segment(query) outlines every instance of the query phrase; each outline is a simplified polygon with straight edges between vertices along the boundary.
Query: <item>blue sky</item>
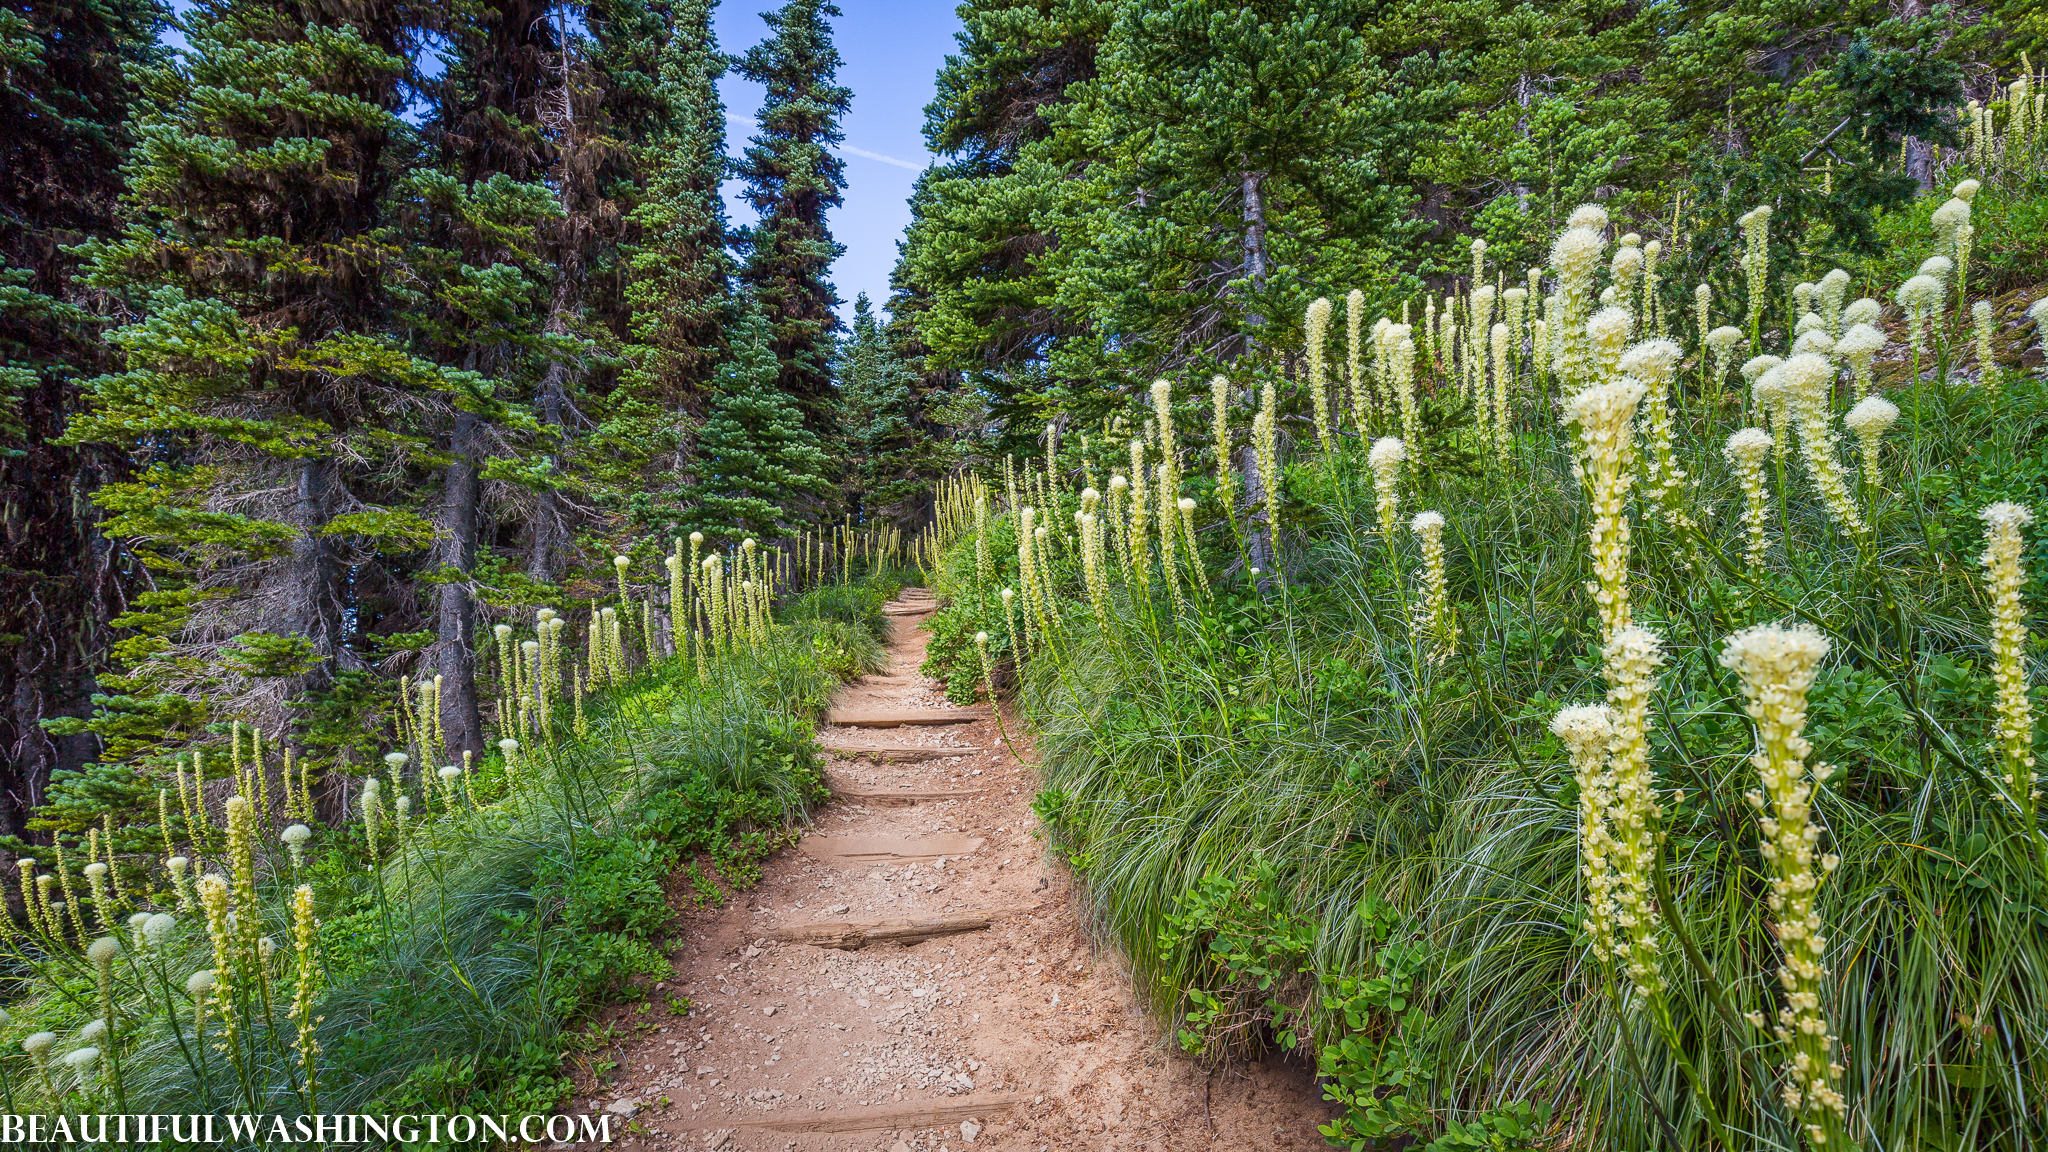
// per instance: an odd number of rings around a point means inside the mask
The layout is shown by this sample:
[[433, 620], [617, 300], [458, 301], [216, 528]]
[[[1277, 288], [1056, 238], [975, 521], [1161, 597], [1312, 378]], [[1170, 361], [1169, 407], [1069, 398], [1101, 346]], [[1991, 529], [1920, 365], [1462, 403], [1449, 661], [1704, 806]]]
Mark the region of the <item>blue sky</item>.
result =
[[[833, 282], [844, 302], [840, 314], [850, 318], [856, 293], [865, 291], [879, 308], [887, 301], [889, 275], [897, 256], [897, 243], [910, 219], [907, 201], [918, 173], [932, 160], [922, 140], [923, 108], [932, 98], [936, 74], [946, 55], [957, 47], [952, 35], [960, 28], [953, 0], [836, 0], [844, 16], [834, 22], [835, 40], [843, 60], [838, 82], [853, 90], [851, 109], [844, 122], [845, 204], [829, 221], [831, 231], [847, 250], [833, 268]], [[778, 6], [769, 0], [722, 0], [713, 18], [721, 49], [735, 55], [763, 39], [768, 31], [758, 14]], [[745, 149], [762, 96], [761, 87], [730, 75], [720, 85], [729, 115], [729, 151], [736, 156]], [[728, 210], [735, 225], [752, 221], [753, 213], [728, 188]]]

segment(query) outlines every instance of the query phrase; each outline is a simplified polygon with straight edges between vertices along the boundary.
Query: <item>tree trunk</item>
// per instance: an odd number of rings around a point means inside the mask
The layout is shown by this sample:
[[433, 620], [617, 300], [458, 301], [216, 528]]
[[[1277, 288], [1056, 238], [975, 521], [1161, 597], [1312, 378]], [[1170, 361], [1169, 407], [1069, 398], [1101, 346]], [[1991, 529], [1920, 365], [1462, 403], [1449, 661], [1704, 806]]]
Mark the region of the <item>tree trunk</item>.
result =
[[[568, 532], [563, 502], [555, 488], [551, 485], [540, 492], [532, 539], [532, 551], [529, 560], [528, 577], [537, 583], [551, 584], [560, 579]], [[540, 401], [540, 421], [558, 436], [565, 423], [567, 366], [561, 359], [551, 362], [542, 382]], [[551, 475], [558, 474], [561, 467], [560, 455], [551, 451], [548, 456]], [[549, 331], [556, 331], [558, 314], [550, 320]]]
[[[1246, 171], [1240, 177], [1243, 199], [1243, 219], [1245, 226], [1244, 249], [1244, 266], [1246, 274], [1256, 287], [1263, 288], [1268, 278], [1267, 224], [1264, 209], [1262, 183], [1266, 173], [1262, 171]], [[1254, 316], [1255, 323], [1263, 323], [1263, 317]]]
[[294, 517], [299, 533], [292, 543], [289, 578], [284, 593], [284, 619], [290, 631], [307, 639], [322, 661], [303, 677], [302, 690], [317, 690], [329, 686], [338, 667], [350, 663], [344, 626], [342, 568], [333, 540], [321, 532], [333, 517], [336, 481], [334, 460], [324, 457], [310, 457], [299, 462]]
[[438, 585], [439, 672], [442, 679], [440, 702], [444, 743], [452, 755], [466, 750], [482, 754], [483, 732], [475, 681], [475, 637], [476, 613], [470, 582], [475, 560], [479, 513], [479, 482], [476, 455], [481, 421], [469, 412], [457, 412], [451, 436], [451, 461], [446, 471], [443, 500], [443, 528], [442, 567], [455, 569], [462, 577]]

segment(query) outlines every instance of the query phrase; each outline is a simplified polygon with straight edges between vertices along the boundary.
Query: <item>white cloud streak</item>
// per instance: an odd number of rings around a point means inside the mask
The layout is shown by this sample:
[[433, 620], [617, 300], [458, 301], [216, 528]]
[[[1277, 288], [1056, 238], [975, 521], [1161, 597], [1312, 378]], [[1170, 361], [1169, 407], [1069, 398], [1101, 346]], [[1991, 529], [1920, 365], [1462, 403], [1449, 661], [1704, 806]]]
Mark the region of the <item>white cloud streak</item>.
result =
[[[864, 149], [848, 144], [841, 144], [838, 150], [847, 154], [913, 171], [923, 171], [923, 165]], [[728, 111], [725, 116], [728, 123], [750, 132], [758, 128], [758, 123], [755, 118], [744, 116]]]

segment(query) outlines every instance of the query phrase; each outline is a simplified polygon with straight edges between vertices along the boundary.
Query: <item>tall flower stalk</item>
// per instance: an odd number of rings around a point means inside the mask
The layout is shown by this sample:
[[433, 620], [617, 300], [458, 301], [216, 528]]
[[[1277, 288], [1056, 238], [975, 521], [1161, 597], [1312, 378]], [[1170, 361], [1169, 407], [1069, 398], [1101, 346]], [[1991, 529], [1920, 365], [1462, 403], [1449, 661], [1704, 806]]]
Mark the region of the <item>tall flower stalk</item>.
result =
[[1419, 623], [1418, 632], [1427, 640], [1429, 657], [1433, 662], [1441, 662], [1456, 654], [1456, 628], [1450, 612], [1443, 532], [1446, 522], [1442, 514], [1433, 510], [1424, 510], [1416, 514], [1409, 525], [1420, 541], [1422, 560], [1422, 595], [1418, 613]]
[[1815, 353], [1800, 353], [1784, 363], [1782, 371], [1791, 411], [1798, 428], [1798, 439], [1809, 476], [1822, 497], [1831, 517], [1847, 530], [1860, 534], [1865, 531], [1865, 523], [1853, 500], [1835, 452], [1835, 438], [1829, 416], [1829, 395], [1837, 370], [1827, 358]]
[[1627, 378], [1582, 389], [1566, 403], [1565, 422], [1576, 430], [1580, 449], [1574, 466], [1589, 490], [1591, 505], [1589, 542], [1594, 578], [1589, 587], [1600, 621], [1600, 638], [1603, 646], [1630, 623], [1628, 577], [1631, 531], [1626, 509], [1631, 483], [1634, 414], [1646, 391], [1642, 383]]
[[1770, 499], [1766, 486], [1765, 464], [1774, 446], [1772, 436], [1765, 429], [1751, 427], [1739, 430], [1728, 437], [1723, 449], [1724, 455], [1735, 468], [1744, 503], [1742, 518], [1745, 542], [1745, 564], [1752, 574], [1761, 573], [1770, 538], [1768, 528], [1771, 516]]
[[2034, 521], [2032, 510], [2014, 502], [1997, 502], [1979, 512], [1986, 526], [1986, 548], [1980, 558], [1991, 608], [1992, 676], [1996, 691], [1993, 744], [2002, 766], [2006, 793], [2031, 829], [2039, 797], [2032, 749], [2033, 725], [2023, 658], [2027, 637], [2022, 590], [2025, 583], [2023, 530]]
[[[1762, 855], [1771, 880], [1770, 906], [1784, 958], [1778, 975], [1786, 997], [1772, 1032], [1784, 1054], [1784, 1104], [1798, 1116], [1810, 1143], [1817, 1147], [1841, 1146], [1846, 1100], [1835, 1086], [1845, 1071], [1834, 1057], [1835, 1043], [1822, 1002], [1826, 941], [1815, 905], [1819, 889], [1840, 863], [1836, 856], [1815, 853], [1822, 832], [1811, 816], [1814, 791], [1832, 774], [1832, 767], [1818, 763], [1809, 774], [1805, 761], [1812, 748], [1803, 736], [1808, 692], [1830, 643], [1811, 627], [1762, 625], [1728, 636], [1720, 663], [1738, 674], [1758, 739], [1751, 761], [1762, 785], [1746, 797], [1759, 814]], [[1749, 1017], [1753, 1026], [1765, 1026], [1761, 1012]]]
[[1327, 298], [1319, 297], [1307, 307], [1304, 319], [1304, 355], [1313, 409], [1313, 421], [1322, 450], [1327, 453], [1333, 449], [1328, 383], [1327, 345], [1332, 306]]
[[1399, 515], [1399, 485], [1401, 465], [1407, 458], [1406, 444], [1398, 437], [1382, 437], [1374, 442], [1368, 454], [1368, 464], [1372, 473], [1376, 496], [1376, 507], [1383, 539], [1389, 551], [1394, 548]]
[[1607, 751], [1613, 735], [1613, 711], [1604, 704], [1565, 707], [1552, 718], [1551, 730], [1565, 746], [1577, 786], [1580, 866], [1585, 892], [1582, 920], [1594, 955], [1605, 964], [1617, 955], [1614, 915], [1614, 875], [1612, 863], [1617, 846], [1608, 823], [1608, 812], [1612, 802], [1606, 773]]

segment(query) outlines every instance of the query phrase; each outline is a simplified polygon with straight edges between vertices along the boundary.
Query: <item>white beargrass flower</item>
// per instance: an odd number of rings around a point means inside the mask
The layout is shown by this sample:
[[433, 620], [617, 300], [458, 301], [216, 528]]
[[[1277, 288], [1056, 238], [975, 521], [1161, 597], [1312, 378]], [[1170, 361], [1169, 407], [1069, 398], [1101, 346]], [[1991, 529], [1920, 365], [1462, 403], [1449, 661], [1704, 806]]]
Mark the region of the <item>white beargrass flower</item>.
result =
[[1743, 341], [1743, 334], [1739, 328], [1723, 325], [1707, 331], [1704, 340], [1712, 359], [1711, 383], [1717, 390], [1725, 379], [1734, 350]]
[[501, 641], [509, 639], [513, 631], [512, 626], [501, 623], [493, 626], [493, 633], [496, 638]]
[[[1304, 353], [1313, 407], [1313, 422], [1323, 451], [1331, 451], [1333, 444], [1327, 376], [1327, 345], [1332, 309], [1332, 303], [1325, 297], [1318, 297], [1308, 306], [1304, 318]], [[1154, 384], [1155, 398], [1160, 387], [1166, 383], [1162, 380]]]
[[1744, 234], [1744, 251], [1739, 261], [1745, 273], [1748, 302], [1748, 323], [1753, 332], [1759, 328], [1763, 316], [1764, 300], [1768, 278], [1769, 249], [1768, 240], [1768, 222], [1772, 213], [1771, 205], [1765, 204], [1753, 208], [1738, 220]]
[[1587, 203], [1577, 206], [1567, 219], [1565, 225], [1566, 229], [1583, 228], [1598, 230], [1607, 228], [1609, 220], [1608, 212], [1601, 205]]
[[48, 1052], [55, 1044], [58, 1038], [55, 1033], [47, 1031], [39, 1031], [24, 1038], [21, 1042], [22, 1049], [32, 1057], [39, 1060], [47, 1056]]
[[1979, 300], [1972, 305], [1973, 336], [1979, 371], [1980, 384], [1989, 392], [1996, 394], [1999, 384], [1999, 370], [1992, 342], [1992, 335], [1995, 328], [1993, 310], [1989, 301]]
[[1865, 528], [1849, 490], [1834, 450], [1835, 442], [1829, 415], [1829, 397], [1837, 368], [1823, 356], [1807, 353], [1795, 355], [1781, 367], [1791, 415], [1797, 425], [1804, 462], [1831, 515], [1843, 526], [1859, 534]]
[[112, 936], [98, 938], [87, 948], [87, 958], [96, 964], [110, 961], [119, 955], [122, 950], [119, 941]]
[[100, 1055], [99, 1050], [95, 1047], [87, 1046], [73, 1050], [62, 1058], [64, 1063], [74, 1071], [83, 1080], [90, 1074]]
[[1895, 405], [1880, 395], [1870, 395], [1857, 402], [1843, 417], [1844, 426], [1858, 438], [1863, 464], [1864, 475], [1871, 484], [1879, 483], [1878, 454], [1882, 437], [1898, 420], [1901, 411]]
[[140, 935], [146, 947], [153, 950], [161, 948], [169, 938], [178, 923], [174, 917], [168, 913], [159, 912], [148, 916], [141, 928]]
[[283, 830], [280, 836], [288, 851], [295, 869], [303, 867], [304, 861], [304, 846], [310, 839], [312, 834], [310, 828], [303, 824], [295, 823]]
[[1939, 282], [1945, 289], [1949, 275], [1954, 270], [1954, 263], [1947, 257], [1936, 254], [1923, 261], [1917, 269], [1917, 274], [1931, 277]]
[[384, 762], [394, 770], [402, 769], [409, 761], [409, 755], [402, 752], [390, 752], [383, 757]]
[[1825, 330], [1816, 329], [1800, 334], [1795, 341], [1792, 349], [1795, 354], [1803, 354], [1810, 353], [1825, 356], [1833, 352], [1836, 343]]
[[1937, 239], [1949, 241], [1957, 228], [1971, 222], [1971, 208], [1969, 203], [1959, 198], [1951, 198], [1935, 209], [1930, 218], [1930, 226]]
[[1983, 509], [1979, 515], [1987, 527], [1986, 548], [1980, 559], [1991, 604], [1992, 677], [1996, 691], [1993, 743], [2005, 769], [2005, 782], [2010, 798], [2031, 824], [2038, 797], [2032, 741], [2032, 721], [2023, 656], [2027, 641], [2024, 604], [2021, 597], [2025, 580], [2023, 531], [2035, 518], [2028, 507], [2014, 502], [1997, 502]]
[[1647, 390], [1642, 409], [1648, 437], [1647, 468], [1645, 494], [1671, 524], [1684, 526], [1692, 523], [1682, 501], [1687, 474], [1679, 467], [1673, 445], [1674, 422], [1668, 395], [1684, 350], [1673, 340], [1657, 338], [1635, 344], [1621, 356], [1620, 372], [1643, 383]]
[[[1605, 247], [1604, 212], [1599, 212], [1601, 223], [1596, 226], [1570, 226], [1554, 240], [1548, 262], [1557, 274], [1559, 283], [1557, 321], [1551, 330], [1552, 371], [1568, 384], [1582, 386], [1592, 382], [1592, 368], [1584, 340], [1584, 327], [1591, 312], [1594, 278]], [[1573, 219], [1579, 219], [1581, 214], [1574, 212]]]
[[1819, 312], [1827, 324], [1830, 335], [1839, 337], [1843, 329], [1842, 314], [1847, 291], [1851, 282], [1850, 274], [1840, 268], [1833, 268], [1820, 280], [1817, 301]]
[[1637, 380], [1622, 378], [1610, 383], [1595, 385], [1572, 396], [1564, 405], [1564, 423], [1576, 430], [1580, 448], [1575, 466], [1588, 482], [1592, 501], [1589, 540], [1595, 578], [1589, 588], [1601, 619], [1603, 643], [1630, 623], [1627, 577], [1631, 531], [1626, 510], [1633, 460], [1633, 418], [1647, 388]]
[[1565, 707], [1556, 713], [1549, 727], [1565, 746], [1578, 788], [1579, 844], [1582, 876], [1586, 887], [1584, 922], [1594, 955], [1605, 963], [1617, 955], [1614, 928], [1614, 876], [1612, 864], [1618, 846], [1610, 831], [1607, 815], [1612, 798], [1606, 771], [1607, 751], [1613, 735], [1613, 711], [1604, 704]]
[[1940, 308], [1944, 293], [1943, 282], [1927, 272], [1923, 271], [1905, 281], [1898, 290], [1896, 298], [1901, 307], [1905, 308], [1908, 314], [1911, 347], [1916, 355], [1924, 349], [1928, 319]]
[[1649, 704], [1663, 660], [1660, 639], [1642, 627], [1628, 626], [1615, 633], [1602, 648], [1614, 725], [1606, 769], [1611, 831], [1614, 842], [1612, 859], [1618, 958], [1622, 969], [1645, 995], [1656, 996], [1663, 990], [1659, 963], [1664, 925], [1653, 893], [1655, 858], [1662, 839], [1655, 783], [1648, 762]]
[[1888, 344], [1888, 339], [1881, 329], [1869, 323], [1857, 323], [1847, 329], [1834, 346], [1834, 353], [1848, 363], [1852, 371], [1855, 395], [1859, 401], [1870, 394], [1872, 381], [1871, 370], [1875, 355]]
[[1981, 182], [1975, 179], [1965, 179], [1954, 187], [1953, 194], [1956, 198], [1962, 200], [1967, 203], [1972, 201], [1981, 187]]
[[1765, 464], [1775, 445], [1772, 436], [1765, 429], [1751, 427], [1739, 430], [1728, 437], [1723, 449], [1724, 455], [1735, 468], [1744, 499], [1743, 524], [1745, 532], [1745, 561], [1752, 573], [1761, 571], [1769, 541], [1768, 529], [1770, 510], [1765, 478]]
[[1368, 464], [1373, 474], [1376, 496], [1376, 507], [1386, 545], [1390, 550], [1394, 545], [1399, 505], [1399, 480], [1400, 466], [1407, 458], [1407, 446], [1401, 438], [1388, 436], [1375, 440], [1368, 453]]
[[105, 1018], [96, 1018], [83, 1025], [78, 1034], [78, 1039], [84, 1044], [97, 1044], [105, 1037], [108, 1031], [108, 1026]]
[[1456, 631], [1450, 615], [1444, 545], [1442, 535], [1446, 522], [1441, 513], [1433, 510], [1423, 510], [1413, 517], [1409, 526], [1420, 539], [1423, 562], [1423, 593], [1420, 605], [1418, 632], [1429, 641], [1429, 660], [1440, 662], [1455, 655]]
[[1633, 325], [1633, 318], [1627, 310], [1617, 306], [1608, 306], [1597, 313], [1587, 322], [1586, 333], [1595, 379], [1603, 383], [1611, 382], [1619, 376], [1621, 356], [1628, 344]]
[[1842, 314], [1842, 324], [1845, 329], [1860, 324], [1875, 325], [1881, 317], [1882, 305], [1874, 299], [1866, 297], [1855, 300], [1845, 307]]
[[1809, 776], [1805, 760], [1812, 748], [1803, 736], [1809, 690], [1830, 642], [1811, 626], [1761, 625], [1728, 636], [1720, 663], [1738, 674], [1757, 736], [1757, 749], [1750, 757], [1762, 787], [1746, 796], [1759, 815], [1762, 854], [1772, 879], [1769, 901], [1784, 959], [1778, 977], [1787, 994], [1773, 1035], [1785, 1050], [1785, 1102], [1801, 1117], [1810, 1140], [1821, 1146], [1846, 1112], [1845, 1101], [1832, 1084], [1843, 1072], [1833, 1058], [1833, 1039], [1821, 1007], [1826, 941], [1815, 905], [1819, 889], [1840, 862], [1836, 856], [1815, 854], [1822, 830], [1812, 819], [1812, 795], [1833, 771], [1827, 764], [1816, 765]]
[[1783, 389], [1782, 358], [1767, 354], [1751, 358], [1742, 365], [1741, 372], [1750, 385], [1754, 405], [1765, 415], [1767, 422], [1772, 429], [1782, 431], [1784, 402]]

